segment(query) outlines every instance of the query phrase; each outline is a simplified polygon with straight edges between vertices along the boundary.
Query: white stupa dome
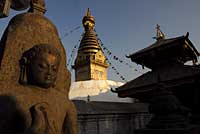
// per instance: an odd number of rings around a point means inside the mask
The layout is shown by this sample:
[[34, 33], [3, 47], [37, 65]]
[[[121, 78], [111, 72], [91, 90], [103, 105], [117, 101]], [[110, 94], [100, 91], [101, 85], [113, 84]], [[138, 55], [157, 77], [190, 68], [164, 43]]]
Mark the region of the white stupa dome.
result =
[[111, 80], [87, 80], [89, 81], [84, 81], [72, 82], [70, 89], [69, 96], [70, 99], [75, 100], [85, 100], [87, 101], [89, 96], [90, 101], [103, 101], [120, 102], [132, 102], [132, 99], [128, 98], [119, 98], [116, 93], [111, 92], [110, 90], [118, 87], [123, 85], [125, 83], [120, 82], [116, 82]]

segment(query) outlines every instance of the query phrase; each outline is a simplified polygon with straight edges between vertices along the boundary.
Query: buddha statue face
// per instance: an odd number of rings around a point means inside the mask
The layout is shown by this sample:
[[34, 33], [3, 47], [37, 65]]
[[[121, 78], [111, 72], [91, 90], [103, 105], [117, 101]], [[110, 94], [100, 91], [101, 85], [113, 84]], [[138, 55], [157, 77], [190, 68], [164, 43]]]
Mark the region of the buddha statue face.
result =
[[29, 73], [28, 74], [28, 79], [29, 83], [40, 86], [46, 88], [53, 86], [53, 85], [55, 82], [57, 77], [58, 67], [58, 60], [56, 56], [46, 52], [42, 54], [35, 57], [30, 63], [28, 68], [27, 68]]
[[57, 76], [60, 58], [56, 49], [52, 47], [44, 45], [36, 46], [35, 47], [35, 48], [30, 49], [26, 55], [25, 56], [27, 59], [26, 69], [27, 83], [33, 85], [38, 86], [44, 88], [48, 88], [54, 86]]

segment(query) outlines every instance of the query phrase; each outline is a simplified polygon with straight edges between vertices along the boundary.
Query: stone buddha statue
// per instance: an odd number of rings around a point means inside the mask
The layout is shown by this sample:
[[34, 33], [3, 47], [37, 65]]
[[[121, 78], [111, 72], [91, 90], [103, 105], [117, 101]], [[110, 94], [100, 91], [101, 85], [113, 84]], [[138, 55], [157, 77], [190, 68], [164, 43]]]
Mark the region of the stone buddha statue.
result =
[[0, 44], [0, 133], [5, 134], [77, 134], [77, 115], [75, 107], [72, 102], [68, 99], [68, 95], [70, 83], [70, 74], [66, 67], [66, 56], [64, 48], [59, 38], [56, 28], [53, 23], [41, 14], [33, 12], [29, 12], [20, 14], [12, 18], [1, 39]]

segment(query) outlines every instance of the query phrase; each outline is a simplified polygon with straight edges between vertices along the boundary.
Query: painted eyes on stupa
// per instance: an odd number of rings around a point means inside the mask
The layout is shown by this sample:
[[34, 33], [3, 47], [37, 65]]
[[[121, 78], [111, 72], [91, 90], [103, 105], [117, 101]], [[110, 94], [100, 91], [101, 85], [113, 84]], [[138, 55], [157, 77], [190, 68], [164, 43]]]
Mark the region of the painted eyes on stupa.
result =
[[93, 27], [95, 25], [89, 21], [87, 21], [84, 23], [84, 26], [90, 25], [88, 26]]

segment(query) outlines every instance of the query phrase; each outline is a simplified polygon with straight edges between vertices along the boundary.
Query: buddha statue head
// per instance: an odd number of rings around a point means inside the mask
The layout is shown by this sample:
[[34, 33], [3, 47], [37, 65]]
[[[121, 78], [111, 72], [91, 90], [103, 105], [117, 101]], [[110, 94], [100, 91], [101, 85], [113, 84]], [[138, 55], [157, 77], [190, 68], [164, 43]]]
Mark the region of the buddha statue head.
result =
[[43, 44], [39, 45], [36, 45], [30, 49], [23, 53], [22, 57], [20, 61], [20, 69], [21, 67], [20, 76], [20, 81], [19, 79], [20, 84], [27, 84], [41, 87], [42, 88], [46, 88], [53, 87], [55, 84], [57, 76], [60, 60], [60, 55], [57, 49], [51, 45]]

